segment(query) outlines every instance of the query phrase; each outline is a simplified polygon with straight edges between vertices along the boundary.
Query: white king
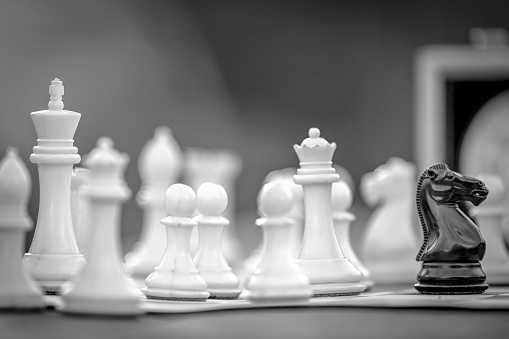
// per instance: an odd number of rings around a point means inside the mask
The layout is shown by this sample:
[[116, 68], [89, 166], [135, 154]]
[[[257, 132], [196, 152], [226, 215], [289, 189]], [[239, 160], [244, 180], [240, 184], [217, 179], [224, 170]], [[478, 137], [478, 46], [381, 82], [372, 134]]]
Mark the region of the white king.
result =
[[41, 287], [48, 293], [58, 293], [61, 285], [75, 277], [85, 262], [83, 255], [79, 253], [73, 229], [70, 202], [70, 192], [71, 178], [73, 165], [79, 163], [81, 159], [77, 147], [73, 146], [73, 137], [82, 114], [63, 109], [62, 96], [64, 92], [64, 88], [60, 79], [54, 79], [49, 88], [50, 100], [48, 104], [48, 109], [31, 113], [31, 117], [38, 137], [37, 142], [30, 157], [30, 161], [38, 166], [40, 189], [40, 196], [38, 217], [34, 237], [28, 253], [24, 257], [24, 264], [27, 270]]
[[320, 130], [312, 127], [309, 131], [309, 138], [305, 139], [300, 146], [293, 145], [300, 161], [300, 167], [294, 177], [294, 182], [303, 186], [304, 193], [305, 215], [304, 237], [301, 252], [297, 262], [305, 274], [309, 277], [314, 296], [330, 296], [350, 294], [357, 294], [365, 290], [366, 286], [361, 282], [363, 275], [343, 254], [340, 248], [334, 232], [332, 217], [331, 195], [332, 183], [339, 181], [340, 177], [332, 166], [332, 158], [336, 147], [335, 143], [330, 143], [320, 136]]

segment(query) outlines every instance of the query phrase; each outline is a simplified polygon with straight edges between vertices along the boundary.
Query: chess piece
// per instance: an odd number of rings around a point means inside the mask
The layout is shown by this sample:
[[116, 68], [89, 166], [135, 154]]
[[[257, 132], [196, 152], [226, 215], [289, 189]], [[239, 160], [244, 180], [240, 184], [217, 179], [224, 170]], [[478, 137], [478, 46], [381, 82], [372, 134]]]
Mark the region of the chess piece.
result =
[[239, 280], [233, 272], [223, 255], [221, 244], [222, 236], [224, 227], [229, 224], [228, 220], [222, 216], [228, 204], [228, 199], [226, 191], [222, 186], [211, 183], [202, 183], [197, 191], [197, 210], [201, 214], [193, 219], [198, 223], [199, 235], [199, 240], [198, 249], [194, 259], [194, 263], [200, 274], [207, 284], [207, 290], [210, 294], [209, 298], [220, 299], [235, 299], [240, 295]]
[[367, 286], [361, 282], [362, 274], [343, 254], [340, 248], [335, 235], [332, 221], [331, 190], [332, 183], [339, 181], [339, 176], [332, 167], [332, 157], [336, 147], [335, 143], [330, 144], [324, 138], [320, 137], [320, 130], [312, 127], [309, 131], [309, 138], [305, 139], [300, 146], [293, 145], [300, 161], [300, 167], [294, 177], [295, 183], [302, 185], [304, 192], [305, 220], [304, 235], [301, 253], [297, 262], [309, 279], [315, 296], [327, 296], [357, 294], [365, 290]]
[[49, 109], [30, 113], [38, 136], [38, 145], [34, 147], [29, 161], [38, 165], [40, 192], [39, 210], [35, 232], [29, 252], [25, 254], [23, 261], [26, 269], [37, 283], [48, 293], [57, 293], [62, 284], [76, 277], [85, 262], [83, 255], [79, 253], [75, 238], [72, 222], [70, 202], [70, 192], [72, 167], [81, 160], [77, 147], [73, 146], [73, 139], [81, 114], [63, 109], [62, 95], [64, 94], [64, 88], [60, 79], [54, 79], [49, 88], [50, 98]]
[[363, 262], [371, 274], [374, 281], [381, 284], [408, 283], [414, 282], [416, 273], [419, 269], [419, 264], [414, 260], [415, 254], [419, 249], [418, 219], [415, 213], [415, 192], [416, 172], [415, 165], [400, 158], [393, 157], [373, 171], [362, 176], [360, 187], [361, 194], [368, 206], [376, 206], [367, 223], [361, 245]]
[[290, 247], [289, 238], [290, 230], [295, 221], [285, 215], [292, 209], [293, 199], [292, 192], [279, 182], [273, 182], [265, 185], [262, 190], [259, 199], [259, 210], [264, 217], [257, 219], [257, 225], [263, 227], [264, 241], [261, 257], [257, 267], [249, 278], [246, 284], [247, 295], [248, 299], [256, 301], [271, 300], [305, 300], [311, 297], [313, 293], [310, 287], [308, 278], [300, 269], [296, 263]]
[[196, 207], [196, 195], [191, 187], [181, 184], [172, 184], [165, 193], [165, 208], [169, 216], [160, 221], [166, 227], [167, 237], [167, 247], [161, 262], [145, 280], [145, 286], [142, 290], [147, 298], [154, 299], [205, 301], [211, 294], [206, 291], [207, 285], [194, 265], [190, 252], [190, 240], [192, 229], [198, 224], [190, 218]]
[[[272, 171], [265, 177], [264, 185], [273, 182], [277, 182], [285, 186], [291, 190], [293, 195], [293, 201], [292, 206], [285, 216], [292, 218], [294, 221], [294, 225], [290, 228], [289, 243], [293, 255], [296, 260], [298, 258], [302, 244], [304, 221], [303, 195], [302, 186], [295, 184], [293, 177], [296, 172], [296, 168], [286, 168]], [[258, 264], [261, 258], [263, 241], [257, 248], [253, 250], [249, 256], [245, 261], [239, 275], [244, 282], [251, 274]], [[259, 199], [263, 188], [263, 186], [258, 195], [258, 205], [260, 205]]]
[[[244, 256], [241, 245], [236, 234], [235, 201], [235, 184], [242, 167], [242, 160], [237, 154], [230, 150], [222, 149], [187, 148], [184, 150], [185, 166], [185, 182], [196, 191], [203, 182], [209, 182], [221, 185], [227, 192], [229, 199], [229, 203], [224, 215], [230, 222], [230, 226], [224, 230], [222, 246], [224, 255], [231, 266], [238, 266], [241, 260]], [[198, 232], [196, 228], [191, 235], [191, 251], [194, 255], [198, 247]]]
[[369, 288], [373, 287], [374, 282], [369, 271], [358, 258], [352, 247], [350, 239], [350, 227], [355, 218], [354, 214], [348, 211], [352, 204], [353, 198], [352, 192], [348, 184], [342, 181], [332, 183], [332, 207], [333, 213], [332, 215], [335, 233], [340, 247], [344, 254], [356, 268], [362, 272], [363, 276], [362, 282]]
[[417, 261], [423, 261], [422, 267], [418, 274], [415, 288], [422, 294], [475, 294], [482, 293], [489, 287], [485, 282], [486, 276], [481, 266], [480, 262], [485, 254], [486, 244], [477, 227], [458, 207], [459, 201], [469, 201], [477, 206], [487, 198], [488, 190], [482, 181], [475, 178], [465, 176], [450, 170], [446, 164], [436, 164], [425, 170], [418, 181], [417, 190], [417, 208], [424, 236], [424, 240], [416, 258]]
[[75, 167], [73, 171], [71, 179], [71, 191], [70, 195], [71, 207], [71, 213], [75, 236], [79, 251], [83, 254], [86, 255], [89, 249], [90, 243], [90, 225], [89, 220], [90, 213], [88, 203], [88, 199], [83, 196], [83, 188], [88, 184], [89, 178], [89, 170], [81, 167]]
[[38, 287], [24, 271], [21, 260], [26, 232], [31, 228], [33, 223], [28, 214], [26, 209], [31, 190], [31, 182], [29, 173], [15, 148], [8, 148], [6, 156], [0, 163], [0, 309], [38, 309], [44, 307], [42, 294]]
[[90, 170], [90, 180], [83, 193], [89, 199], [90, 213], [90, 224], [92, 228], [92, 238], [90, 250], [87, 256], [87, 262], [80, 276], [63, 295], [64, 306], [61, 311], [69, 313], [98, 314], [107, 315], [136, 315], [142, 313], [139, 304], [139, 295], [126, 279], [120, 255], [120, 240], [119, 227], [122, 202], [129, 198], [131, 192], [123, 180], [123, 173], [129, 160], [128, 154], [121, 154], [113, 148], [113, 143], [111, 139], [102, 136], [97, 142], [97, 147], [90, 152], [85, 159], [85, 164]]
[[290, 236], [290, 247], [295, 258], [297, 259], [301, 251], [304, 228], [304, 209], [303, 190], [301, 185], [297, 185], [294, 181], [293, 178], [296, 173], [296, 168], [286, 168], [279, 170], [273, 171], [268, 174], [265, 179], [265, 183], [273, 182], [277, 181], [290, 189], [293, 195], [293, 203], [291, 208], [286, 215], [294, 220], [295, 224], [291, 229]]
[[469, 211], [470, 216], [476, 220], [486, 242], [486, 252], [483, 261], [483, 270], [485, 271], [487, 278], [486, 282], [492, 285], [494, 284], [505, 285], [509, 284], [509, 253], [504, 243], [503, 239], [502, 230], [503, 220], [506, 214], [506, 208], [503, 203], [505, 190], [503, 180], [497, 175], [479, 174], [478, 178], [484, 182], [489, 190], [489, 195], [483, 204], [476, 207], [472, 207]]
[[165, 126], [160, 126], [155, 130], [154, 137], [145, 144], [139, 155], [138, 168], [142, 182], [142, 186], [136, 197], [136, 201], [143, 211], [143, 220], [140, 239], [125, 257], [127, 269], [133, 277], [146, 278], [160, 262], [166, 248], [166, 238], [165, 229], [160, 225], [160, 220], [166, 216], [163, 203], [165, 192], [170, 185], [176, 182], [182, 169], [183, 155], [169, 128]]

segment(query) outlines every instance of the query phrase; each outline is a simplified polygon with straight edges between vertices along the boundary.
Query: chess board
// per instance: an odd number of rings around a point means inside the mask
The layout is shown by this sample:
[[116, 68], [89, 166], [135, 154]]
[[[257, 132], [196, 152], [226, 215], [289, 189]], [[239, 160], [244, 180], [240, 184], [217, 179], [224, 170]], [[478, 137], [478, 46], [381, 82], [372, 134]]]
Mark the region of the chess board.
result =
[[[342, 307], [375, 308], [448, 309], [493, 310], [504, 310], [509, 311], [509, 286], [491, 287], [484, 294], [460, 295], [421, 295], [413, 288], [390, 290], [381, 288], [377, 291], [367, 292], [352, 296], [319, 297], [310, 299], [306, 301], [277, 301], [257, 302], [249, 301], [243, 293], [238, 299], [232, 300], [209, 299], [204, 302], [160, 300], [142, 297], [142, 307], [145, 312], [156, 314], [179, 314], [230, 310], [280, 308], [303, 308]], [[62, 304], [61, 298], [57, 296], [46, 296], [46, 302], [50, 308], [59, 309]]]

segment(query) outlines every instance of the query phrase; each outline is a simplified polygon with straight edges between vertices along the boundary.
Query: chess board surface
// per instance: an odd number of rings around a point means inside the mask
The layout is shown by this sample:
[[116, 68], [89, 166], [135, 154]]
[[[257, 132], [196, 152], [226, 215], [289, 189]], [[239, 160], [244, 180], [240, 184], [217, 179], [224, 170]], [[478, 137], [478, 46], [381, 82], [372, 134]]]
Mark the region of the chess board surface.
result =
[[[373, 291], [354, 296], [327, 298], [315, 298], [306, 303], [251, 303], [242, 298], [232, 301], [210, 300], [206, 302], [178, 302], [145, 300], [142, 307], [149, 313], [139, 317], [126, 318], [95, 316], [65, 315], [51, 307], [39, 313], [13, 313], [5, 312], [0, 315], [1, 338], [167, 338], [171, 337], [188, 338], [261, 338], [282, 336], [294, 338], [384, 338], [501, 338], [509, 332], [509, 286], [491, 287], [486, 293], [478, 295], [419, 295], [414, 289], [403, 286], [378, 286]], [[58, 297], [50, 297], [49, 302], [58, 305]]]

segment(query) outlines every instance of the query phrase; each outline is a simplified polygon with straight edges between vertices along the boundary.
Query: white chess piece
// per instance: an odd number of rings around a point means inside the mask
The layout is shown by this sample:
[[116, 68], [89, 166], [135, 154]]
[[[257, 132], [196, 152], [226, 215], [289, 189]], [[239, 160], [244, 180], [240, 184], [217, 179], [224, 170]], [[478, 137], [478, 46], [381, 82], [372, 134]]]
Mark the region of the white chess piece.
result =
[[177, 181], [183, 166], [183, 155], [169, 128], [165, 126], [159, 126], [154, 133], [154, 137], [145, 144], [139, 155], [138, 164], [139, 173], [142, 180], [142, 186], [136, 197], [136, 201], [143, 211], [143, 220], [140, 238], [131, 251], [125, 256], [127, 269], [133, 277], [146, 278], [160, 262], [166, 249], [166, 236], [165, 229], [160, 225], [160, 220], [166, 216], [163, 202], [165, 193], [169, 186]]
[[[242, 167], [242, 160], [239, 155], [232, 151], [227, 149], [205, 148], [186, 148], [184, 151], [185, 165], [185, 182], [196, 191], [203, 182], [210, 182], [224, 186], [229, 198], [229, 203], [224, 215], [230, 222], [230, 226], [224, 230], [222, 246], [224, 254], [230, 265], [237, 266], [240, 264], [240, 260], [244, 255], [241, 244], [236, 234], [235, 201], [235, 184]], [[191, 252], [195, 253], [198, 247], [198, 233], [196, 228], [191, 235]]]
[[351, 224], [355, 219], [355, 215], [347, 210], [352, 206], [353, 199], [352, 192], [349, 186], [346, 182], [340, 181], [332, 184], [332, 196], [333, 222], [336, 236], [341, 249], [346, 258], [348, 258], [354, 266], [362, 272], [363, 276], [362, 282], [367, 285], [370, 289], [374, 284], [369, 271], [358, 258], [352, 247], [350, 239], [350, 230]]
[[72, 167], [81, 160], [77, 147], [73, 146], [73, 137], [79, 122], [81, 114], [63, 109], [62, 97], [64, 90], [62, 83], [59, 79], [54, 79], [49, 88], [51, 99], [48, 105], [49, 109], [30, 113], [38, 136], [38, 145], [33, 148], [33, 152], [30, 157], [30, 161], [38, 165], [40, 192], [39, 210], [35, 232], [28, 254], [26, 253], [23, 260], [25, 267], [39, 285], [48, 293], [58, 293], [61, 285], [77, 276], [85, 262], [83, 255], [79, 253], [73, 229], [70, 202], [70, 192]]
[[420, 243], [415, 203], [416, 172], [415, 165], [400, 158], [390, 158], [387, 163], [380, 166], [372, 172], [364, 175], [361, 180], [360, 191], [366, 203], [371, 206], [378, 204], [367, 223], [361, 245], [363, 262], [370, 272], [375, 283], [385, 284], [390, 283], [407, 283], [414, 282], [421, 265], [414, 259], [419, 250]]
[[90, 224], [92, 228], [92, 238], [90, 250], [87, 256], [87, 262], [80, 276], [63, 295], [64, 304], [62, 311], [72, 313], [116, 315], [135, 315], [143, 313], [140, 307], [140, 301], [139, 294], [128, 282], [122, 266], [119, 229], [122, 202], [129, 198], [131, 192], [123, 180], [123, 174], [129, 159], [128, 154], [121, 154], [113, 148], [113, 142], [108, 138], [103, 137], [98, 140], [96, 148], [91, 151], [85, 159], [85, 164], [90, 170], [90, 180], [83, 193], [88, 198], [90, 209]]
[[301, 253], [297, 262], [301, 268], [310, 279], [312, 288], [315, 296], [327, 296], [353, 294], [358, 294], [366, 289], [366, 285], [362, 283], [362, 273], [343, 255], [336, 238], [333, 226], [331, 201], [332, 197], [332, 183], [339, 181], [339, 176], [332, 167], [332, 159], [336, 146], [335, 142], [331, 144], [321, 137], [319, 129], [312, 127], [309, 131], [309, 138], [305, 139], [300, 146], [293, 145], [300, 161], [300, 167], [294, 177], [295, 182], [303, 186], [304, 193], [305, 221], [304, 235]]
[[[303, 193], [302, 186], [295, 184], [293, 177], [296, 172], [296, 168], [287, 168], [271, 171], [265, 178], [264, 185], [271, 182], [277, 182], [287, 187], [292, 191], [293, 197], [293, 202], [292, 206], [286, 215], [294, 220], [295, 224], [291, 228], [289, 238], [290, 248], [296, 260], [299, 256], [302, 244], [304, 221]], [[260, 261], [262, 250], [263, 242], [253, 250], [249, 256], [245, 261], [243, 267], [240, 271], [239, 276], [243, 282], [249, 277]], [[259, 204], [260, 195], [263, 188], [263, 186], [258, 195], [258, 206]]]
[[38, 287], [25, 272], [21, 260], [26, 232], [32, 227], [32, 221], [28, 215], [26, 208], [31, 191], [31, 180], [28, 171], [14, 148], [8, 148], [6, 156], [0, 163], [0, 309], [21, 308], [32, 308], [36, 309], [44, 307], [42, 294]]
[[221, 243], [224, 227], [229, 224], [228, 220], [222, 216], [228, 204], [228, 199], [226, 191], [222, 186], [208, 182], [201, 184], [197, 191], [197, 211], [202, 214], [193, 219], [198, 223], [199, 235], [199, 241], [197, 253], [194, 258], [194, 262], [201, 275], [207, 284], [207, 290], [210, 294], [209, 298], [224, 299], [233, 299], [238, 297], [242, 291], [239, 288], [239, 280], [233, 272], [223, 255]]
[[486, 242], [486, 251], [482, 263], [482, 267], [486, 274], [486, 282], [490, 284], [502, 284], [507, 285], [509, 282], [509, 253], [503, 239], [502, 230], [503, 220], [506, 216], [506, 208], [504, 205], [504, 197], [505, 189], [503, 181], [499, 176], [484, 174], [480, 174], [476, 177], [483, 181], [489, 190], [489, 194], [487, 198], [481, 205], [472, 207], [469, 211], [470, 216], [475, 218], [477, 226], [479, 227]]
[[246, 283], [247, 299], [258, 301], [269, 300], [306, 300], [313, 295], [308, 277], [300, 269], [296, 263], [290, 247], [289, 237], [294, 220], [286, 216], [293, 204], [293, 196], [291, 191], [280, 182], [273, 182], [265, 185], [260, 193], [259, 202], [259, 211], [265, 216], [256, 220], [257, 225], [263, 227], [264, 241], [260, 261]]
[[297, 185], [294, 181], [293, 178], [296, 173], [296, 168], [286, 168], [279, 170], [273, 171], [268, 174], [265, 179], [265, 183], [277, 181], [288, 187], [292, 191], [293, 197], [293, 202], [292, 207], [287, 214], [287, 216], [295, 220], [295, 225], [291, 228], [290, 241], [290, 246], [296, 259], [298, 258], [302, 245], [304, 226], [304, 209], [303, 190], [301, 185]]
[[82, 167], [74, 167], [71, 179], [71, 194], [70, 196], [72, 221], [76, 240], [80, 253], [86, 255], [89, 249], [90, 243], [90, 224], [88, 220], [90, 215], [88, 203], [88, 199], [85, 198], [83, 194], [83, 189], [87, 184], [89, 180], [89, 170]]
[[181, 184], [173, 184], [168, 189], [165, 195], [165, 208], [169, 216], [160, 221], [166, 227], [167, 237], [167, 247], [161, 262], [145, 280], [145, 286], [142, 291], [148, 298], [155, 299], [205, 301], [211, 294], [206, 291], [207, 285], [205, 280], [201, 277], [192, 260], [190, 249], [190, 240], [192, 229], [198, 224], [190, 218], [196, 207], [196, 195], [191, 187]]

